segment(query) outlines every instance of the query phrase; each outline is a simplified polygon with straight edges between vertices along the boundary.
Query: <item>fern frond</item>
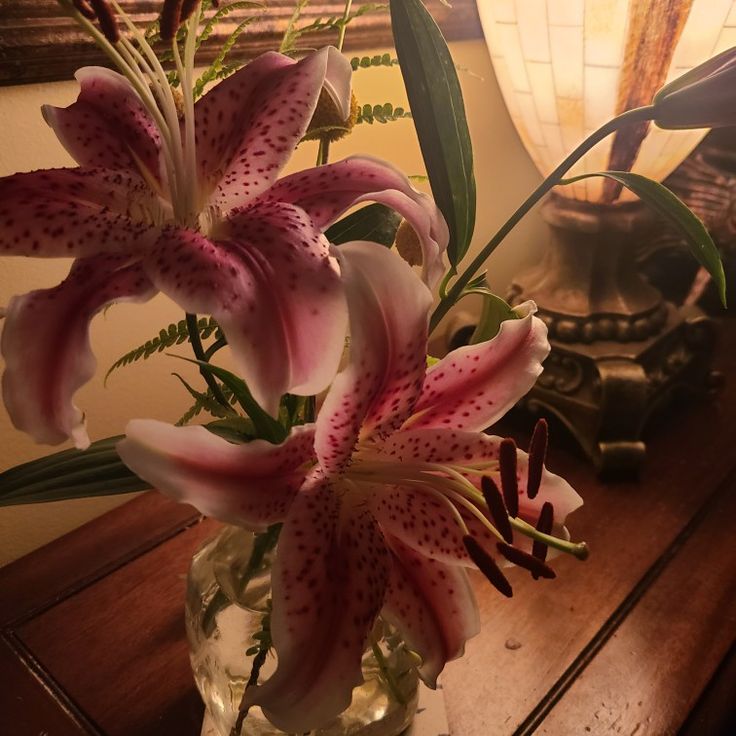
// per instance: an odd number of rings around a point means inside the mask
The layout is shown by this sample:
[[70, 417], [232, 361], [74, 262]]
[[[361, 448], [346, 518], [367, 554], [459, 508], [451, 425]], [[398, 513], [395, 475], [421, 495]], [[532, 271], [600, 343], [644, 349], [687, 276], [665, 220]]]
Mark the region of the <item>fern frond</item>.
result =
[[[227, 413], [224, 407], [214, 399], [211, 389], [208, 388], [206, 392], [198, 392], [189, 386], [186, 387], [195, 398], [194, 404], [177, 420], [176, 425], [181, 426], [188, 424], [190, 422], [204, 410], [216, 417], [224, 418], [228, 417], [239, 416], [235, 410], [231, 413]], [[220, 388], [223, 394], [229, 403], [233, 405], [238, 401], [232, 392], [227, 386], [220, 384]]]
[[376, 55], [372, 57], [367, 56], [361, 57], [355, 57], [351, 58], [350, 63], [353, 71], [373, 67], [389, 67], [398, 65], [398, 59], [392, 57], [387, 52], [382, 55]]
[[265, 4], [256, 0], [237, 0], [226, 5], [221, 5], [213, 15], [205, 22], [204, 26], [197, 39], [196, 46], [197, 51], [200, 48], [201, 44], [208, 40], [219, 22], [226, 18], [231, 12], [241, 9], [249, 9], [254, 8], [265, 9]]
[[[169, 348], [189, 340], [189, 334], [185, 319], [176, 323], [172, 323], [165, 329], [161, 329], [158, 335], [148, 340], [143, 344], [125, 354], [113, 363], [105, 377], [105, 384], [111, 373], [117, 369], [140, 360], [146, 360], [156, 353], [160, 353]], [[218, 323], [212, 318], [201, 317], [198, 321], [197, 326], [201, 339], [207, 339], [218, 330]]]
[[300, 35], [295, 26], [298, 22], [302, 12], [309, 2], [309, 0], [297, 0], [293, 13], [289, 20], [279, 47], [279, 52], [286, 54], [291, 53], [294, 49], [297, 40]]
[[365, 123], [372, 124], [376, 122], [383, 124], [406, 118], [411, 118], [411, 112], [401, 107], [394, 108], [391, 103], [385, 103], [382, 105], [373, 105], [367, 104], [362, 106], [359, 110], [356, 122], [358, 124]]
[[[218, 54], [210, 66], [200, 77], [195, 83], [194, 92], [195, 99], [199, 97], [203, 92], [206, 85], [218, 78], [218, 73], [222, 71], [224, 67], [226, 57], [232, 49], [240, 35], [245, 31], [247, 27], [257, 19], [261, 15], [253, 15], [239, 23], [227, 39], [222, 45]], [[236, 69], [228, 69], [227, 74], [231, 73]]]

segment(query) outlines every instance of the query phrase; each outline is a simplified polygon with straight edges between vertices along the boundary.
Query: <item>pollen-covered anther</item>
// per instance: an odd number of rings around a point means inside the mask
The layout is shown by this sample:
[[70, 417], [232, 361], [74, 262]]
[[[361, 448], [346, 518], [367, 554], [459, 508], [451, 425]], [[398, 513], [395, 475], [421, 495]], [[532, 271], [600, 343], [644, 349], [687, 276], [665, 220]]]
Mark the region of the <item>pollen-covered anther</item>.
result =
[[463, 543], [468, 554], [477, 567], [494, 587], [505, 596], [510, 598], [513, 594], [512, 588], [509, 582], [494, 560], [472, 536], [467, 535], [463, 537]]
[[531, 572], [535, 579], [541, 577], [551, 579], [556, 578], [556, 573], [547, 565], [536, 557], [503, 542], [498, 542], [497, 547], [500, 554], [510, 562]]
[[406, 220], [402, 220], [396, 233], [395, 244], [399, 254], [410, 266], [419, 266], [423, 265], [423, 255], [420, 240], [415, 230]]
[[169, 42], [173, 40], [181, 23], [182, 16], [183, 0], [164, 0], [164, 4], [160, 15], [159, 24], [160, 33], [162, 40]]
[[89, 4], [98, 20], [102, 32], [108, 41], [114, 44], [118, 42], [120, 37], [115, 14], [109, 5], [105, 0], [89, 0]]
[[326, 140], [330, 142], [334, 142], [346, 136], [351, 132], [357, 121], [359, 108], [355, 95], [351, 94], [350, 112], [348, 118], [344, 119], [343, 114], [335, 100], [324, 87], [321, 92], [313, 115], [303, 139], [308, 140]]
[[94, 20], [96, 18], [96, 14], [94, 10], [88, 1], [89, 0], [72, 0], [72, 3], [75, 8], [81, 15], [90, 20]]
[[518, 517], [518, 494], [517, 461], [517, 449], [514, 440], [510, 438], [506, 438], [501, 443], [499, 449], [499, 466], [503, 496], [509, 516], [514, 517]]
[[[542, 506], [536, 526], [537, 531], [546, 534], [550, 534], [552, 530], [554, 521], [554, 509], [552, 504], [547, 501]], [[543, 542], [539, 540], [534, 540], [532, 548], [532, 555], [543, 562], [547, 559], [548, 546]], [[533, 574], [536, 580], [537, 576]]]
[[488, 476], [481, 477], [481, 489], [490, 513], [491, 518], [502, 537], [509, 544], [513, 544], [513, 531], [508, 516], [503, 497], [495, 482]]
[[548, 440], [548, 426], [545, 419], [540, 419], [536, 424], [529, 446], [528, 469], [527, 494], [529, 499], [534, 499], [539, 491], [547, 452]]

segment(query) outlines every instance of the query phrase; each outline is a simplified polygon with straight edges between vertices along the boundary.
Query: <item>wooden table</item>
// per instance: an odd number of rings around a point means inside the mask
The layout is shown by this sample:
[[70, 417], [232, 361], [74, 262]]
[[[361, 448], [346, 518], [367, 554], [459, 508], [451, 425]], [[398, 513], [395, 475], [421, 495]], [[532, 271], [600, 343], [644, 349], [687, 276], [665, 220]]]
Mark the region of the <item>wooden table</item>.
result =
[[[557, 562], [558, 579], [534, 583], [527, 575], [514, 575], [515, 598], [506, 601], [481, 580], [475, 580], [484, 628], [461, 661], [449, 665], [443, 682], [452, 736], [550, 735], [707, 736], [736, 733], [732, 702], [736, 693], [736, 659], [732, 649], [736, 627], [736, 492], [736, 324], [723, 333], [718, 365], [731, 378], [716, 401], [681, 405], [658, 424], [641, 482], [601, 483], [587, 464], [557, 438], [549, 465], [569, 478], [587, 502], [570, 520], [574, 537], [587, 539], [593, 553], [587, 563], [565, 558]], [[4, 736], [197, 736], [203, 711], [190, 676], [182, 617], [185, 572], [192, 552], [218, 525], [154, 494], [146, 494], [0, 571], [0, 733]]]

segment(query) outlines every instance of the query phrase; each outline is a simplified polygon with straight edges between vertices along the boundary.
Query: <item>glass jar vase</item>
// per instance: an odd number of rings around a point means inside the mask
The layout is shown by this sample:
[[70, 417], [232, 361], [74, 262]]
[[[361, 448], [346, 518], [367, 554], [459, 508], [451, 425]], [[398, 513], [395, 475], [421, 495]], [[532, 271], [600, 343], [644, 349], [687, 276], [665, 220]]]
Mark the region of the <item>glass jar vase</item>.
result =
[[[202, 697], [212, 725], [218, 736], [230, 736], [246, 684], [250, 676], [260, 631], [270, 606], [271, 566], [276, 551], [251, 532], [235, 527], [225, 527], [219, 534], [204, 544], [193, 556], [188, 577], [186, 608], [186, 625], [195, 682]], [[374, 630], [374, 641], [365, 652], [362, 662], [365, 683], [354, 690], [351, 705], [332, 722], [313, 732], [309, 736], [397, 736], [409, 726], [416, 712], [418, 693], [418, 680], [412, 657], [395, 631], [379, 620]], [[243, 730], [249, 736], [278, 736], [284, 733], [269, 723], [258, 707], [250, 708]], [[276, 667], [275, 656], [268, 655], [260, 673], [259, 681], [266, 680]]]

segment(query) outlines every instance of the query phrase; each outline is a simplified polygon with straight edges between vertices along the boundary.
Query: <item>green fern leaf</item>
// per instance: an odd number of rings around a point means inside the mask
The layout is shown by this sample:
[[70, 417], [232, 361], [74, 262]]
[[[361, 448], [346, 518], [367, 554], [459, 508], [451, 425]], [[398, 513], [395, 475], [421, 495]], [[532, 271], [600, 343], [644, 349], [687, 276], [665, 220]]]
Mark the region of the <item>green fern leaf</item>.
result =
[[[172, 323], [165, 329], [161, 329], [156, 337], [148, 340], [142, 345], [128, 352], [113, 363], [105, 377], [105, 384], [113, 371], [142, 359], [146, 360], [155, 354], [189, 340], [189, 335], [185, 319], [176, 323]], [[217, 322], [212, 318], [201, 317], [198, 321], [197, 326], [201, 339], [206, 339], [219, 330]]]
[[384, 53], [383, 55], [356, 57], [351, 58], [350, 63], [353, 71], [374, 67], [389, 67], [398, 65], [398, 61], [396, 58], [392, 58], [390, 54]]
[[411, 113], [400, 106], [395, 107], [390, 103], [385, 103], [381, 105], [374, 105], [366, 104], [359, 108], [356, 124], [372, 124], [375, 122], [383, 124], [406, 118], [411, 118]]

